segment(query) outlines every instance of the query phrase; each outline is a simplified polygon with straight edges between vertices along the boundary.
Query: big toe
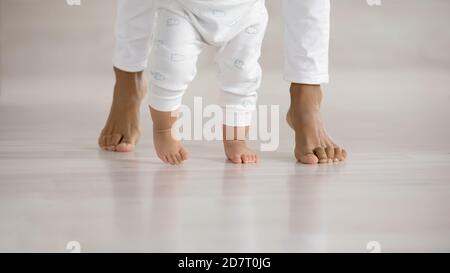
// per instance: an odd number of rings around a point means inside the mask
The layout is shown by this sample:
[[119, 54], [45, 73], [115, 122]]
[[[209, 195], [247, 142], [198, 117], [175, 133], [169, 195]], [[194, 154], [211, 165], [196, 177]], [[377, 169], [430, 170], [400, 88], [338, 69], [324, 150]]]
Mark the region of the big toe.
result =
[[119, 152], [129, 152], [133, 151], [135, 147], [135, 143], [137, 142], [137, 137], [136, 135], [134, 136], [127, 136], [123, 137], [119, 144], [116, 147], [116, 151]]
[[117, 146], [120, 142], [122, 138], [122, 135], [118, 134], [113, 134], [111, 135], [107, 135], [106, 138], [106, 149], [110, 151], [115, 151]]
[[239, 155], [232, 155], [234, 156], [230, 156], [229, 159], [232, 163], [236, 164], [240, 164], [244, 162], [242, 157]]
[[119, 144], [116, 147], [116, 151], [119, 152], [130, 152], [134, 150], [135, 146], [135, 144], [123, 142]]
[[301, 163], [306, 164], [318, 164], [319, 162], [319, 158], [315, 155], [311, 153], [306, 154], [300, 155], [298, 159]]

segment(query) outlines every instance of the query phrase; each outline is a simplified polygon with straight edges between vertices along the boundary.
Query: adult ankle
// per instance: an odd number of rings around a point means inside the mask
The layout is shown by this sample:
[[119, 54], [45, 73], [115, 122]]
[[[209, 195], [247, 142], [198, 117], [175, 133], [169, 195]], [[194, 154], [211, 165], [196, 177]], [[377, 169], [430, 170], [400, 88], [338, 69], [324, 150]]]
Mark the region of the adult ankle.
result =
[[[321, 85], [314, 85], [302, 84], [292, 83], [290, 89], [291, 105], [291, 109], [301, 110], [320, 110], [320, 106], [322, 99]], [[297, 108], [301, 107], [301, 109]]]

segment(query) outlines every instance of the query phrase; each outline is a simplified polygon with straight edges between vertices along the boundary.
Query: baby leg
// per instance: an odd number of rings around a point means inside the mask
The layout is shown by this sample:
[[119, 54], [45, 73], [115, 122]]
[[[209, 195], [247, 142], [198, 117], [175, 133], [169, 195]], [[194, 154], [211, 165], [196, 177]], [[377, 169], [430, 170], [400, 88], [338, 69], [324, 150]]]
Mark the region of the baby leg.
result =
[[150, 111], [153, 122], [153, 139], [154, 145], [157, 155], [163, 162], [174, 165], [179, 165], [184, 161], [188, 159], [188, 153], [182, 145], [180, 141], [174, 138], [172, 135], [171, 129], [176, 120], [176, 115], [173, 114], [173, 112], [166, 112], [160, 111], [153, 109], [150, 105]]
[[257, 163], [257, 154], [252, 150], [247, 147], [246, 142], [249, 126], [230, 126], [223, 124], [223, 139], [224, 149], [226, 156], [232, 163], [239, 164], [243, 163], [244, 164], [253, 163]]
[[225, 111], [224, 124], [224, 148], [227, 158], [234, 163], [238, 164], [243, 163], [257, 163], [257, 154], [246, 146], [246, 142], [248, 129], [251, 123], [251, 114], [255, 109], [257, 97], [257, 89], [259, 88], [261, 80], [261, 69], [258, 62], [260, 55], [261, 45], [267, 22], [267, 18], [263, 16], [258, 23], [249, 25], [238, 35], [221, 48], [217, 59], [220, 71], [219, 78], [222, 100], [222, 105]]
[[149, 101], [150, 111], [153, 122], [153, 136], [155, 149], [158, 156], [163, 162], [175, 165], [178, 165], [187, 159], [187, 153], [180, 141], [174, 138], [172, 134], [172, 127], [176, 120], [176, 111], [180, 106], [184, 92], [196, 74], [196, 62], [203, 46], [198, 34], [187, 18], [184, 17], [180, 11], [171, 11], [167, 9], [159, 9], [157, 19], [153, 45], [150, 61], [150, 73], [151, 71]]

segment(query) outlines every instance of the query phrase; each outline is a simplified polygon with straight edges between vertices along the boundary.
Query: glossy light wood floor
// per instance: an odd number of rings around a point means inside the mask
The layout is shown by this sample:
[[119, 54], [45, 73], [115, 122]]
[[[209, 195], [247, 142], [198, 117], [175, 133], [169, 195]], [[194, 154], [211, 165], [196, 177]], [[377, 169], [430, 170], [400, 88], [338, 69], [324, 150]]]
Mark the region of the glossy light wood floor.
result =
[[[7, 1], [2, 7], [2, 73], [0, 96], [0, 251], [47, 251], [65, 252], [68, 241], [79, 241], [84, 252], [109, 251], [191, 252], [202, 251], [255, 251], [259, 252], [344, 251], [366, 252], [367, 242], [379, 241], [382, 251], [450, 251], [450, 129], [448, 125], [450, 114], [450, 82], [447, 50], [448, 46], [446, 1], [428, 1], [432, 6], [423, 6], [423, 1], [413, 1], [406, 14], [401, 13], [402, 5], [388, 4], [382, 16], [355, 1], [343, 1], [335, 4], [332, 58], [332, 82], [325, 87], [324, 120], [330, 134], [350, 151], [349, 161], [342, 164], [307, 166], [296, 163], [293, 157], [293, 135], [279, 116], [281, 137], [279, 150], [269, 153], [261, 153], [258, 165], [234, 166], [224, 159], [221, 144], [213, 142], [186, 142], [192, 158], [181, 167], [163, 166], [155, 156], [151, 139], [151, 127], [145, 105], [142, 109], [143, 134], [137, 151], [128, 155], [100, 151], [96, 145], [97, 137], [106, 117], [111, 99], [112, 77], [108, 64], [111, 54], [112, 42], [105, 33], [114, 18], [94, 17], [98, 2], [113, 11], [112, 1], [95, 1], [79, 10], [87, 19], [71, 25], [78, 17], [76, 11], [54, 13], [63, 24], [55, 23], [43, 4], [31, 10], [24, 0]], [[270, 44], [278, 39], [267, 39], [264, 80], [260, 95], [260, 104], [279, 104], [283, 116], [288, 106], [288, 85], [282, 81], [280, 62], [271, 59]], [[184, 100], [190, 106], [194, 96], [204, 95], [206, 103], [215, 102], [215, 76], [201, 69]], [[362, 31], [346, 16], [349, 9], [358, 9], [360, 24], [367, 24], [370, 31]], [[352, 50], [348, 50], [348, 35], [365, 37]], [[411, 23], [411, 13], [431, 19]], [[404, 38], [398, 46], [396, 37], [407, 37], [409, 47], [404, 48]], [[380, 30], [379, 19], [393, 28]], [[438, 34], [427, 40], [428, 29]], [[72, 26], [74, 32], [69, 36], [63, 31]], [[48, 1], [57, 8], [64, 1]], [[269, 35], [278, 35], [277, 29], [269, 29]], [[61, 44], [51, 44], [59, 36]], [[382, 32], [388, 38], [378, 39]], [[409, 32], [412, 23], [416, 32]]]
[[[419, 132], [415, 135], [408, 132], [418, 129], [415, 123], [421, 119], [397, 128], [398, 118], [366, 117], [368, 111], [354, 115], [324, 112], [332, 133], [350, 149], [349, 161], [342, 164], [311, 166], [296, 164], [292, 156], [292, 133], [282, 124], [282, 143], [278, 151], [260, 154], [261, 160], [257, 165], [241, 166], [232, 165], [224, 160], [220, 143], [186, 142], [192, 158], [182, 167], [163, 166], [156, 158], [150, 140], [150, 125], [144, 109], [142, 118], [144, 125], [142, 143], [134, 154], [118, 154], [100, 151], [96, 146], [96, 137], [108, 107], [110, 93], [105, 88], [103, 100], [88, 103], [88, 97], [73, 97], [74, 104], [33, 101], [24, 97], [17, 101], [24, 83], [16, 82], [7, 85], [0, 113], [0, 251], [64, 251], [67, 241], [79, 241], [85, 251], [365, 251], [366, 243], [373, 240], [381, 242], [383, 251], [450, 251], [450, 219], [447, 214], [450, 207], [450, 156], [447, 142], [442, 142], [449, 132], [447, 128], [440, 128], [442, 134]], [[424, 124], [425, 128], [439, 129], [438, 124]], [[268, 77], [276, 82], [275, 75]], [[286, 85], [279, 80], [280, 88]]]

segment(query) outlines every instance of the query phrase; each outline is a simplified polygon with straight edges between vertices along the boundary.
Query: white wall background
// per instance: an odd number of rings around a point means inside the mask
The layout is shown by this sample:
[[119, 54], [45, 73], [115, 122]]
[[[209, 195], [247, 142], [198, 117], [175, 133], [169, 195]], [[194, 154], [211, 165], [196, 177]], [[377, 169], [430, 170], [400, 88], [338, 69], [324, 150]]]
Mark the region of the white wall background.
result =
[[[1, 6], [0, 24], [1, 60], [2, 76], [7, 77], [25, 74], [32, 76], [39, 76], [45, 74], [65, 74], [110, 73], [113, 38], [113, 27], [116, 1], [106, 0], [82, 0], [82, 5], [78, 7], [69, 7], [64, 0], [0, 0]], [[382, 7], [369, 7], [364, 0], [333, 0], [332, 5], [332, 30], [331, 59], [332, 69], [361, 67], [376, 68], [423, 66], [433, 66], [450, 67], [450, 35], [448, 29], [450, 22], [448, 14], [450, 7], [450, 0], [382, 0]], [[263, 65], [265, 69], [282, 70], [282, 18], [279, 0], [268, 0], [267, 4], [270, 11], [271, 21], [264, 47]], [[208, 57], [203, 57], [199, 67], [212, 65]]]

